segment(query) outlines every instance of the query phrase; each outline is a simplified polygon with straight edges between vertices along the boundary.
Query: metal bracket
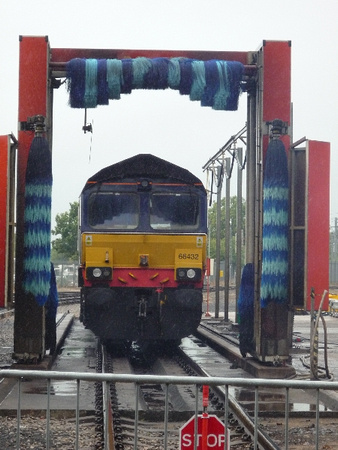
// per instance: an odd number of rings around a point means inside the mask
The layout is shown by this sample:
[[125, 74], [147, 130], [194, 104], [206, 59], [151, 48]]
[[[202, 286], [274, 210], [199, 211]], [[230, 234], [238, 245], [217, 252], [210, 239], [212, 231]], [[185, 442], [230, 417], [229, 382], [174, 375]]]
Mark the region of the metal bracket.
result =
[[273, 139], [279, 138], [282, 135], [287, 135], [288, 133], [288, 126], [287, 122], [284, 122], [280, 119], [274, 119], [274, 120], [270, 122], [266, 122], [266, 123], [269, 133], [270, 138]]
[[27, 121], [23, 122], [20, 122], [20, 130], [23, 131], [35, 131], [35, 133], [43, 133], [45, 130], [45, 117], [41, 115], [34, 115], [36, 116], [27, 117]]
[[91, 123], [88, 124], [87, 121], [87, 108], [85, 108], [84, 123], [84, 124], [82, 128], [82, 129], [84, 132], [84, 133], [88, 132], [93, 133], [93, 128]]

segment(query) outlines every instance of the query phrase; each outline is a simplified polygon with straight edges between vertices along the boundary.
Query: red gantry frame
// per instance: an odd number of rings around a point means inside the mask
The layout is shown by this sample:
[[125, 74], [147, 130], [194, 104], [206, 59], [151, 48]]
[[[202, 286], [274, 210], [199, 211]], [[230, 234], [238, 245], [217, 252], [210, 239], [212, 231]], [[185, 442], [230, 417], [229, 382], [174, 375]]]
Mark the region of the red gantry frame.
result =
[[[297, 235], [298, 225], [292, 223], [292, 256], [300, 256], [302, 260], [298, 265], [303, 271], [300, 282], [296, 282], [298, 275], [291, 258], [292, 286], [289, 306], [280, 312], [273, 308], [263, 315], [259, 303], [259, 284], [261, 257], [262, 213], [261, 209], [263, 160], [269, 141], [271, 124], [274, 119], [282, 120], [285, 130], [282, 139], [288, 152], [294, 149], [291, 144], [291, 43], [287, 41], [265, 41], [257, 51], [237, 52], [209, 51], [137, 50], [121, 50], [50, 48], [47, 37], [25, 37], [20, 37], [19, 93], [18, 167], [17, 172], [17, 218], [14, 353], [18, 360], [41, 358], [44, 354], [44, 308], [28, 301], [22, 289], [25, 174], [29, 150], [34, 134], [28, 125], [32, 117], [42, 114], [46, 122], [46, 135], [51, 147], [53, 116], [52, 106], [53, 90], [59, 86], [58, 79], [65, 77], [66, 62], [74, 58], [113, 58], [117, 59], [142, 57], [183, 57], [204, 60], [216, 59], [242, 62], [245, 67], [245, 77], [252, 83], [248, 93], [247, 152], [248, 183], [247, 198], [247, 229], [251, 231], [247, 237], [247, 262], [255, 263], [256, 277], [255, 325], [256, 357], [264, 362], [288, 358], [291, 316], [294, 308], [292, 297], [297, 289], [300, 308], [308, 308], [309, 294], [312, 287], [318, 296], [328, 287], [329, 237], [329, 144], [312, 142], [307, 144], [299, 171], [303, 176], [304, 195], [308, 200], [303, 209], [302, 236]], [[263, 321], [278, 322], [279, 326], [274, 326], [273, 333], [267, 337], [262, 330]], [[298, 174], [293, 180], [299, 180]]]
[[11, 135], [0, 136], [0, 190], [1, 194], [0, 199], [0, 308], [9, 308], [13, 307], [14, 257], [14, 231], [15, 225], [14, 221], [15, 213], [15, 166], [16, 148], [17, 140]]

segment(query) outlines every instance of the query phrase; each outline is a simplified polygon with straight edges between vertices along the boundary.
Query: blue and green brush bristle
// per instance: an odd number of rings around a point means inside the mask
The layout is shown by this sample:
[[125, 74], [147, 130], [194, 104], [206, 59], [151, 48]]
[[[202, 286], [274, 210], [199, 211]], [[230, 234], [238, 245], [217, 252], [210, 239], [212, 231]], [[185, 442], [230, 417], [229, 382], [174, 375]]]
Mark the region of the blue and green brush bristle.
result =
[[133, 89], [177, 89], [181, 95], [189, 95], [191, 101], [200, 101], [202, 106], [208, 106], [218, 110], [237, 110], [244, 68], [241, 62], [217, 60], [203, 61], [186, 58], [150, 58], [140, 57], [132, 59], [89, 59], [77, 58], [70, 60], [67, 64], [67, 75], [70, 98], [70, 106], [74, 108], [94, 108], [98, 105], [107, 105], [110, 100], [119, 99], [122, 94], [130, 94]]
[[263, 193], [263, 241], [262, 264], [261, 293], [261, 307], [266, 307], [269, 302], [286, 303], [288, 294], [288, 245], [289, 223], [288, 225], [289, 205], [288, 168], [286, 152], [283, 142], [278, 139], [272, 139], [268, 146], [264, 168]]
[[26, 175], [25, 198], [24, 227], [24, 266], [23, 287], [26, 293], [31, 293], [34, 297], [38, 304], [42, 306], [46, 301], [49, 293], [51, 273], [50, 249], [51, 237], [51, 201], [52, 179], [51, 155], [47, 140], [41, 136], [36, 136], [33, 140], [30, 148], [27, 165]]

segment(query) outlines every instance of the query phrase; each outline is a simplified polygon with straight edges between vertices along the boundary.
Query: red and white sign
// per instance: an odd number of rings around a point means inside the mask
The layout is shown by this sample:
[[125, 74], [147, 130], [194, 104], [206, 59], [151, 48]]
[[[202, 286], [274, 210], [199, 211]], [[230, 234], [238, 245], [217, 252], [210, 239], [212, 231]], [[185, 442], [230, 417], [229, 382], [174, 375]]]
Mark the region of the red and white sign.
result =
[[[197, 443], [197, 450], [230, 450], [230, 432], [228, 429], [227, 438], [227, 445], [225, 445], [225, 427], [222, 421], [217, 416], [205, 414], [203, 415], [198, 415], [197, 436], [196, 435]], [[180, 428], [180, 450], [194, 450], [195, 438], [195, 416], [194, 416]]]

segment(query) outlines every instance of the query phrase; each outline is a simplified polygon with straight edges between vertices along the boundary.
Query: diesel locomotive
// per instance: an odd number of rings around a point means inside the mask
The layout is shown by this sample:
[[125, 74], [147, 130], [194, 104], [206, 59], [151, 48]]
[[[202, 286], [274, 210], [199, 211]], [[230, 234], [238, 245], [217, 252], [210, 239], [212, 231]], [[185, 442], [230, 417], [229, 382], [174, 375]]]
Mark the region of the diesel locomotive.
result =
[[79, 230], [80, 252], [79, 285], [81, 289], [81, 319], [86, 327], [90, 329], [104, 342], [138, 341], [167, 341], [176, 342], [195, 331], [199, 324], [202, 312], [202, 291], [206, 260], [207, 218], [207, 195], [202, 182], [186, 169], [149, 154], [140, 154], [103, 169], [87, 180], [80, 197], [80, 211]]

